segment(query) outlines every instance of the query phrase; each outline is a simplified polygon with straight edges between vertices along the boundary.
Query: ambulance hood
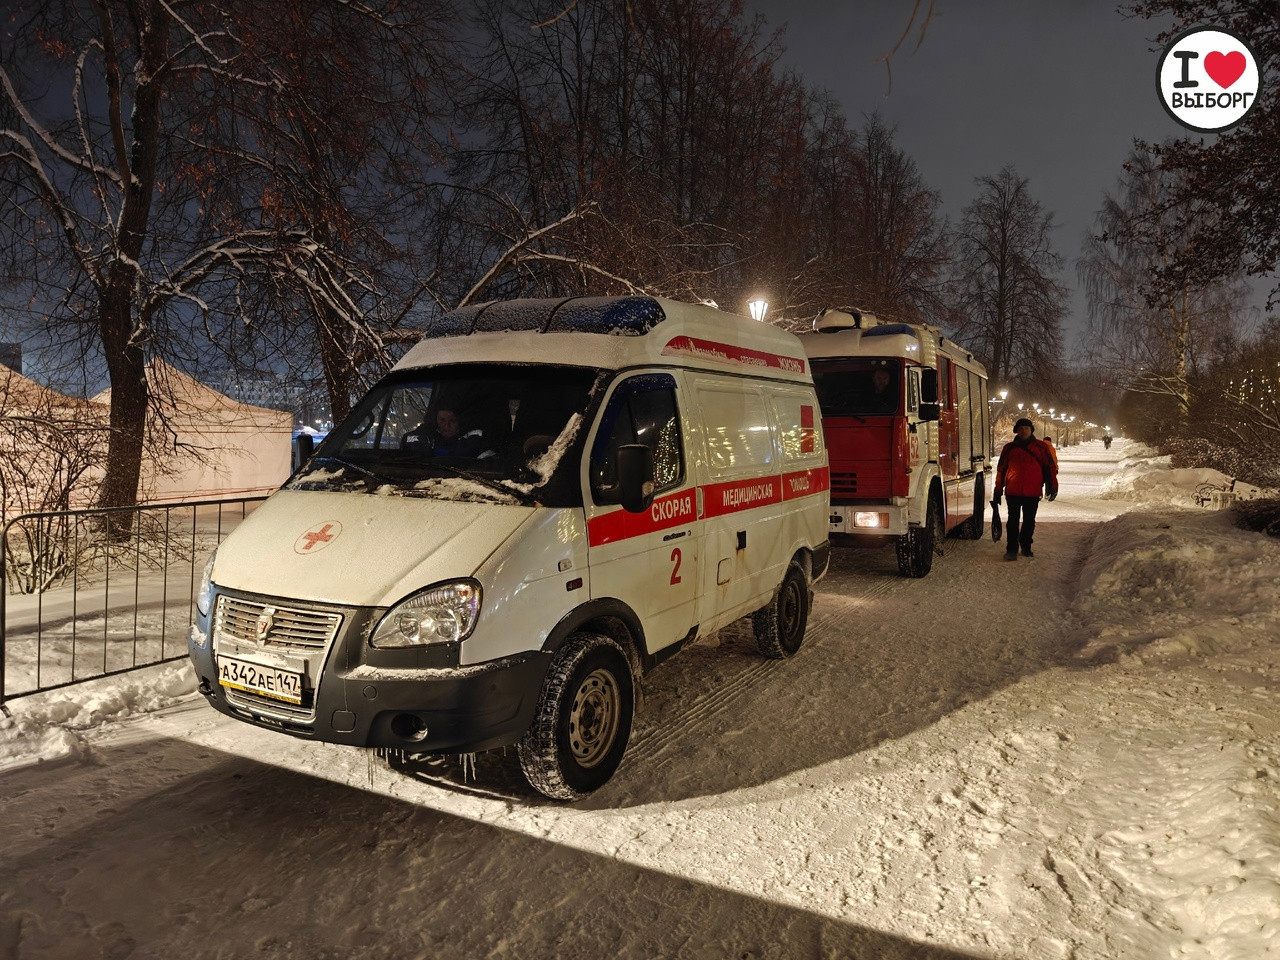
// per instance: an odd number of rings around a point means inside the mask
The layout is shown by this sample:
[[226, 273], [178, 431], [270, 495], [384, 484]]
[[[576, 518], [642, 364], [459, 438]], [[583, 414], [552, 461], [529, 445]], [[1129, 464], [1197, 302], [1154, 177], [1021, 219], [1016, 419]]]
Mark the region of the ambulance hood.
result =
[[218, 548], [212, 579], [219, 588], [285, 598], [359, 606], [390, 606], [414, 591], [440, 581], [472, 576], [483, 562], [537, 510], [533, 507], [344, 492], [282, 490], [273, 495], [240, 524]]

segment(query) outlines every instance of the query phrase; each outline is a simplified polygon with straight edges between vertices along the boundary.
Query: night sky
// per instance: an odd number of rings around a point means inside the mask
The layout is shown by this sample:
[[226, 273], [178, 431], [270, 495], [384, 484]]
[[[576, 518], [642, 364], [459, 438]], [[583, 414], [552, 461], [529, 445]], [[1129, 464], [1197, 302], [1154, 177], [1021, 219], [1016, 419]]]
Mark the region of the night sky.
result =
[[[1105, 191], [1113, 191], [1135, 137], [1153, 141], [1189, 134], [1166, 114], [1157, 96], [1155, 78], [1160, 52], [1151, 40], [1162, 28], [1159, 22], [1122, 17], [1114, 0], [938, 0], [921, 47], [915, 27], [892, 60], [892, 88], [883, 65], [873, 61], [890, 51], [910, 19], [914, 0], [747, 0], [774, 25], [786, 25], [784, 63], [838, 97], [852, 126], [877, 109], [897, 130], [897, 143], [915, 160], [926, 183], [941, 193], [943, 212], [955, 222], [976, 194], [975, 177], [995, 174], [1008, 163], [1029, 180], [1030, 192], [1055, 219], [1054, 246], [1068, 260], [1060, 279], [1073, 293], [1063, 333], [1067, 356], [1074, 354], [1085, 325], [1087, 304], [1077, 285], [1075, 266], [1084, 233], [1091, 227]], [[920, 0], [921, 19], [930, 0]]]

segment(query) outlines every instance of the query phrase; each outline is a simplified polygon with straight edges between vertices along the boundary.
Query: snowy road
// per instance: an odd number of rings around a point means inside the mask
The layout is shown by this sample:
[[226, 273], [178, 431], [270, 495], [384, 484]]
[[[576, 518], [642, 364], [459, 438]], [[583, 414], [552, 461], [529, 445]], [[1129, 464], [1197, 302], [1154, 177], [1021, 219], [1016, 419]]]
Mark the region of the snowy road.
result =
[[1280, 766], [1275, 639], [1280, 621], [1274, 577], [1280, 546], [1206, 514], [1133, 514], [1102, 524], [1134, 502], [1103, 498], [1124, 451], [1095, 444], [1062, 450], [1063, 496], [1043, 507], [1035, 559], [1007, 565], [992, 541], [951, 541], [926, 580], [899, 578], [891, 551], [840, 551], [818, 592], [805, 648], [788, 662], [762, 662], [742, 629], [695, 645], [651, 674], [630, 750], [616, 779], [585, 803], [550, 805], [521, 785], [512, 757], [481, 755], [471, 778], [455, 760], [393, 769], [364, 751], [300, 742], [219, 717], [196, 699], [93, 732], [88, 759], [0, 774], [6, 828], [0, 836], [0, 958], [161, 957], [798, 957], [1045, 958], [1266, 957], [1280, 950]]

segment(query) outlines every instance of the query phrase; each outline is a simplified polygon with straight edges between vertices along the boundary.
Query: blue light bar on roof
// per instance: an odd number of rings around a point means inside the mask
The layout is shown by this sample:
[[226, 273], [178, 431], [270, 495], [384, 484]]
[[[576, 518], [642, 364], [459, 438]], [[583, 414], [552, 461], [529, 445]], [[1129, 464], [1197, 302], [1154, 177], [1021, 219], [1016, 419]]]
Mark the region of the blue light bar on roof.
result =
[[665, 313], [655, 299], [642, 296], [622, 297], [580, 297], [564, 299], [523, 299], [490, 302], [461, 308], [437, 318], [426, 326], [427, 337], [447, 337], [489, 332], [572, 332], [632, 336], [644, 335], [665, 319]]
[[918, 333], [917, 329], [910, 325], [905, 323], [898, 323], [896, 324], [883, 324], [875, 326], [863, 331], [863, 338], [876, 336], [895, 335], [909, 335], [917, 338]]

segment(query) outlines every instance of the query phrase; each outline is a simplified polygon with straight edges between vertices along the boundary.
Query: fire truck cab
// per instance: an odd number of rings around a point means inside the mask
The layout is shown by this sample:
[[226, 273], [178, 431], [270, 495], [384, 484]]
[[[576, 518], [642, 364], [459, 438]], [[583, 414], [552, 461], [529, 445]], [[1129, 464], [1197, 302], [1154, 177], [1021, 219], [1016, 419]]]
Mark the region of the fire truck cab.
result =
[[968, 351], [947, 339], [939, 328], [925, 324], [889, 323], [855, 309], [826, 309], [814, 320], [812, 333], [800, 335], [812, 367], [830, 459], [831, 506], [828, 525], [832, 543], [894, 542], [901, 573], [921, 578], [930, 572], [935, 554], [941, 555], [946, 534], [975, 539], [982, 537], [993, 466], [985, 368]]

